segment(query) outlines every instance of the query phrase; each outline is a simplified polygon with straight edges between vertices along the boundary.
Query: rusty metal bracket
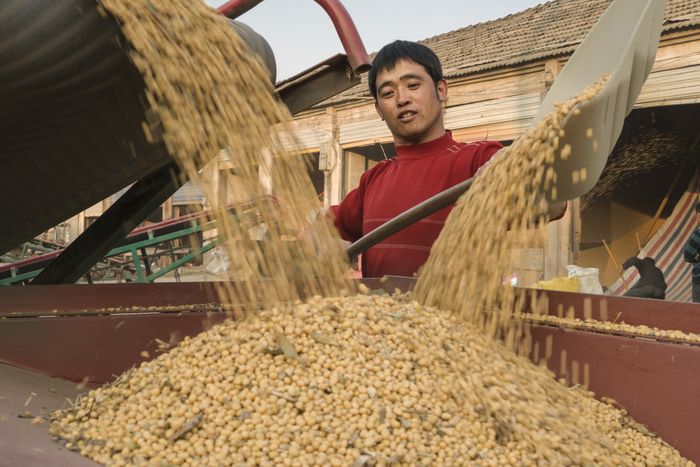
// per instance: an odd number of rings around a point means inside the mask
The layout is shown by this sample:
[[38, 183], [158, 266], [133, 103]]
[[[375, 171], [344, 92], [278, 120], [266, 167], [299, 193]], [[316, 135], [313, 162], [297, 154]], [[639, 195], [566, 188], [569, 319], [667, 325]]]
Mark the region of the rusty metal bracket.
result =
[[277, 85], [278, 94], [289, 110], [292, 115], [296, 114], [343, 91], [352, 87], [360, 82], [360, 78], [352, 70], [345, 55], [338, 54], [301, 73], [282, 82]]

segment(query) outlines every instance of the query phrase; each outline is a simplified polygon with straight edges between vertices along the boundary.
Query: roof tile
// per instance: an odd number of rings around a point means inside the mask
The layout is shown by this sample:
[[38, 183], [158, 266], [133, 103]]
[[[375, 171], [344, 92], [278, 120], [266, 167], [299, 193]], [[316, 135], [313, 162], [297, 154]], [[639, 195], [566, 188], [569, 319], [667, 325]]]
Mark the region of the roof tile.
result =
[[[484, 71], [573, 52], [612, 0], [554, 0], [499, 19], [469, 26], [419, 41], [433, 49], [442, 62], [446, 78], [454, 78]], [[666, 11], [665, 32], [682, 28], [700, 26], [700, 0], [669, 0]], [[323, 102], [315, 107], [326, 107], [369, 96], [365, 73], [361, 83]]]

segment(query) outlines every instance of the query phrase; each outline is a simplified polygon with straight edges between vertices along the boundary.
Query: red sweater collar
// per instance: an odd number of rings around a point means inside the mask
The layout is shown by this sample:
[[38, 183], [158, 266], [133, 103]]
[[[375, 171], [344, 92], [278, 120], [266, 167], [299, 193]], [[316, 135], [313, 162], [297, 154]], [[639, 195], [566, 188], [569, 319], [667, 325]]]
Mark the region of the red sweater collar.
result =
[[400, 146], [396, 146], [396, 154], [398, 160], [403, 160], [414, 159], [436, 155], [456, 143], [452, 138], [452, 134], [450, 130], [446, 130], [445, 134], [438, 138], [428, 142], [419, 144]]

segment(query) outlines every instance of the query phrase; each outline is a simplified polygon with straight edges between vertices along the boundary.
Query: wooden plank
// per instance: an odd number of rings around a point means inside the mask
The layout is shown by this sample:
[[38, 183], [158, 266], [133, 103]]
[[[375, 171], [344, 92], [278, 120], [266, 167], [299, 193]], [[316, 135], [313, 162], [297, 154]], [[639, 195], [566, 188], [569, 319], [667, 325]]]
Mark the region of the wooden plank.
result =
[[693, 35], [695, 36], [683, 38], [683, 42], [667, 44], [662, 43], [662, 45], [657, 51], [655, 62], [652, 69], [652, 73], [668, 69], [675, 69], [698, 64], [698, 54], [700, 54], [700, 35]]
[[696, 103], [700, 98], [700, 67], [696, 70], [688, 71], [688, 78], [684, 78], [680, 80], [676, 80], [677, 77], [667, 77], [667, 79], [660, 79], [656, 82], [652, 82], [640, 97], [634, 107], [637, 108], [664, 106], [673, 104], [684, 103]]
[[485, 125], [479, 125], [468, 128], [458, 129], [453, 129], [453, 137], [458, 141], [492, 140], [499, 141], [511, 141], [518, 137], [527, 129], [531, 122], [531, 118], [524, 118], [519, 120]]
[[375, 116], [374, 118], [365, 121], [345, 122], [341, 120], [339, 124], [340, 138], [341, 145], [351, 145], [355, 146], [360, 145], [360, 142], [371, 142], [378, 139], [382, 139], [386, 140], [391, 138], [391, 134], [385, 123]]
[[453, 106], [486, 101], [527, 94], [539, 94], [545, 91], [545, 83], [543, 69], [543, 65], [540, 64], [536, 67], [529, 67], [516, 74], [499, 75], [455, 82], [450, 84], [448, 105]]
[[572, 219], [573, 217], [571, 209], [569, 208], [561, 219], [551, 222], [546, 226], [547, 234], [547, 239], [545, 248], [544, 275], [545, 281], [560, 276], [567, 275], [566, 266], [572, 263], [573, 257], [572, 241], [573, 233]]
[[450, 128], [469, 128], [475, 126], [482, 126], [494, 123], [512, 122], [524, 119], [531, 119], [538, 110], [541, 98], [539, 93], [508, 97], [454, 107], [448, 108], [445, 120], [446, 126]]
[[544, 248], [546, 238], [544, 229], [539, 228], [523, 230], [510, 230], [507, 234], [507, 242], [510, 247], [515, 248]]
[[535, 271], [542, 272], [544, 264], [544, 252], [542, 248], [515, 248], [511, 250], [511, 265], [512, 269], [526, 271]]

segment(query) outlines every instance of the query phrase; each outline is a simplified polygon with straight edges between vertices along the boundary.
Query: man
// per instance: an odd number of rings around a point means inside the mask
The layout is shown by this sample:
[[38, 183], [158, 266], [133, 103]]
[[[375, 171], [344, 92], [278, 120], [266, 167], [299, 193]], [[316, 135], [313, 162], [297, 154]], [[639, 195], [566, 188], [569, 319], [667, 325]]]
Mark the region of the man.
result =
[[[369, 89], [375, 100], [375, 108], [380, 118], [387, 124], [395, 143], [396, 157], [382, 162], [363, 174], [357, 188], [349, 193], [341, 203], [330, 208], [335, 224], [343, 239], [353, 242], [394, 217], [430, 197], [472, 176], [503, 146], [499, 142], [480, 141], [467, 144], [454, 141], [450, 131], [445, 129], [443, 117], [448, 91], [439, 60], [432, 50], [421, 44], [405, 41], [396, 41], [382, 48], [376, 56], [368, 76]], [[439, 234], [452, 207], [448, 207], [394, 234], [362, 255], [362, 269], [364, 277], [381, 277], [385, 275], [413, 276], [427, 259], [432, 245]], [[565, 205], [560, 204], [558, 210], [562, 212]]]
[[662, 272], [655, 264], [655, 259], [648, 257], [641, 259], [635, 256], [624, 261], [623, 268], [627, 269], [634, 266], [638, 270], [640, 277], [637, 283], [626, 292], [623, 296], [642, 298], [665, 299], [665, 293], [667, 286]]
[[692, 263], [692, 280], [691, 284], [692, 288], [692, 301], [696, 303], [700, 303], [700, 202], [695, 205], [695, 215], [698, 225], [686, 243], [684, 250], [684, 258], [686, 262]]

